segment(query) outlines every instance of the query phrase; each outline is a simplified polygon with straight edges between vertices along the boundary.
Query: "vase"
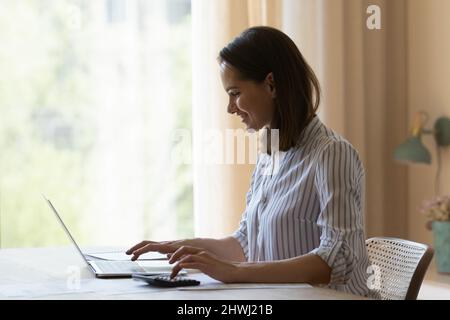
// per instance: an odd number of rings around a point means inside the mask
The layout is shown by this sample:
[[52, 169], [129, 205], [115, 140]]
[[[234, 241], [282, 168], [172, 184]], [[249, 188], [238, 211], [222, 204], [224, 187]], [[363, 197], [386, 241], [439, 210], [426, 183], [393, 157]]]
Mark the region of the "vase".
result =
[[435, 254], [437, 270], [440, 273], [450, 273], [450, 221], [433, 221], [432, 227], [433, 231], [434, 238]]

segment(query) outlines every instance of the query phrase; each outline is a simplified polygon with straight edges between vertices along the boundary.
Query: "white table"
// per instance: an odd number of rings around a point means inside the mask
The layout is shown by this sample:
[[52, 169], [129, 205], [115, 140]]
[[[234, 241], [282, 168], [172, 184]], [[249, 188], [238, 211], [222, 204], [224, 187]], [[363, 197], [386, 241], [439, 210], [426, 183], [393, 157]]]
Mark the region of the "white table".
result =
[[[279, 285], [274, 288], [264, 288], [213, 290], [181, 290], [177, 288], [155, 288], [131, 279], [98, 279], [94, 277], [75, 250], [71, 247], [59, 247], [16, 249], [0, 249], [0, 299], [120, 299], [183, 300], [288, 300], [335, 299], [365, 299], [362, 297], [323, 288], [305, 286], [294, 288], [288, 285], [284, 287]], [[104, 251], [109, 248], [90, 248], [85, 252]]]
[[419, 300], [450, 300], [450, 274], [446, 274], [438, 273], [436, 267], [436, 261], [434, 257], [427, 271], [417, 298]]

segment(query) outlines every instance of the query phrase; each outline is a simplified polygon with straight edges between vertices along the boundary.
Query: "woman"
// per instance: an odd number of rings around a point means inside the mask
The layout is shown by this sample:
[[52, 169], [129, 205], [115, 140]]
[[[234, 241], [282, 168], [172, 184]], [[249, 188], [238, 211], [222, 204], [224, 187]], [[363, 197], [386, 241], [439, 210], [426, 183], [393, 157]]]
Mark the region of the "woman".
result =
[[363, 210], [364, 169], [356, 151], [347, 141], [323, 125], [316, 115], [320, 97], [319, 82], [292, 40], [281, 31], [268, 27], [254, 27], [247, 30], [222, 49], [219, 56], [220, 72], [223, 85], [229, 96], [228, 113], [240, 116], [248, 129], [278, 129], [280, 156], [276, 173], [268, 174], [267, 166], [274, 168], [273, 156], [261, 156], [258, 160], [247, 197], [247, 205], [239, 227], [233, 235], [222, 239], [203, 239], [199, 238], [164, 242], [143, 241], [128, 250], [126, 254], [133, 254], [132, 260], [149, 251], [168, 253], [170, 263], [175, 263], [172, 273], [174, 277], [182, 268], [195, 268], [222, 282], [305, 283], [326, 285], [335, 289], [361, 295], [368, 295], [367, 276], [368, 259], [365, 244]]

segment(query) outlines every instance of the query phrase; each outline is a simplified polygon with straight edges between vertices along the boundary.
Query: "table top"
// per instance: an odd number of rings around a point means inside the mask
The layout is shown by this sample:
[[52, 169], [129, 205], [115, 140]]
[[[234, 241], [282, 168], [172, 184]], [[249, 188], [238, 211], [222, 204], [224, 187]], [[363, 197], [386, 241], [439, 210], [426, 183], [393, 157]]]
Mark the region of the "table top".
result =
[[[341, 300], [366, 299], [362, 297], [325, 288], [314, 287], [302, 284], [290, 284], [284, 285], [276, 284], [256, 286], [254, 284], [245, 288], [238, 288], [226, 287], [219, 289], [211, 289], [205, 290], [200, 287], [192, 288], [155, 288], [130, 278], [114, 279], [99, 279], [94, 276], [72, 246], [66, 247], [56, 247], [9, 249], [0, 249], [0, 298], [7, 299], [90, 299], [177, 300], [324, 300], [337, 299]], [[111, 250], [114, 248], [91, 248], [82, 249], [85, 253]], [[189, 273], [190, 277], [202, 277], [212, 279], [200, 273]]]
[[435, 258], [433, 258], [423, 280], [422, 285], [417, 298], [419, 300], [450, 300], [450, 273], [440, 273], [437, 271]]

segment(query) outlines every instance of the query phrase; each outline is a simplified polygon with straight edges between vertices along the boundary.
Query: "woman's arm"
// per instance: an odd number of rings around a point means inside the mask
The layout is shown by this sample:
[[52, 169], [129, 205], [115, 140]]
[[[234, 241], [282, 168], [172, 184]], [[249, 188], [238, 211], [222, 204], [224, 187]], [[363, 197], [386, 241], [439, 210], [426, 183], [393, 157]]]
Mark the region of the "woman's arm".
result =
[[229, 236], [221, 239], [203, 238], [197, 238], [185, 240], [185, 245], [194, 247], [201, 248], [212, 253], [218, 257], [229, 261], [242, 262], [246, 261], [243, 250], [241, 246], [237, 240], [233, 236]]
[[307, 254], [305, 255], [289, 259], [270, 262], [242, 263], [237, 266], [236, 277], [236, 282], [273, 283], [308, 283], [313, 285], [318, 284], [327, 284], [330, 282], [331, 268], [320, 257], [315, 254]]
[[182, 247], [174, 253], [169, 261], [171, 263], [175, 263], [171, 276], [175, 277], [181, 269], [186, 268], [197, 269], [213, 278], [226, 283], [240, 283], [244, 282], [261, 283], [294, 283], [327, 284], [330, 282], [331, 274], [331, 269], [325, 261], [315, 254], [312, 253], [289, 259], [270, 262], [243, 263], [226, 261], [200, 248], [190, 247]]

